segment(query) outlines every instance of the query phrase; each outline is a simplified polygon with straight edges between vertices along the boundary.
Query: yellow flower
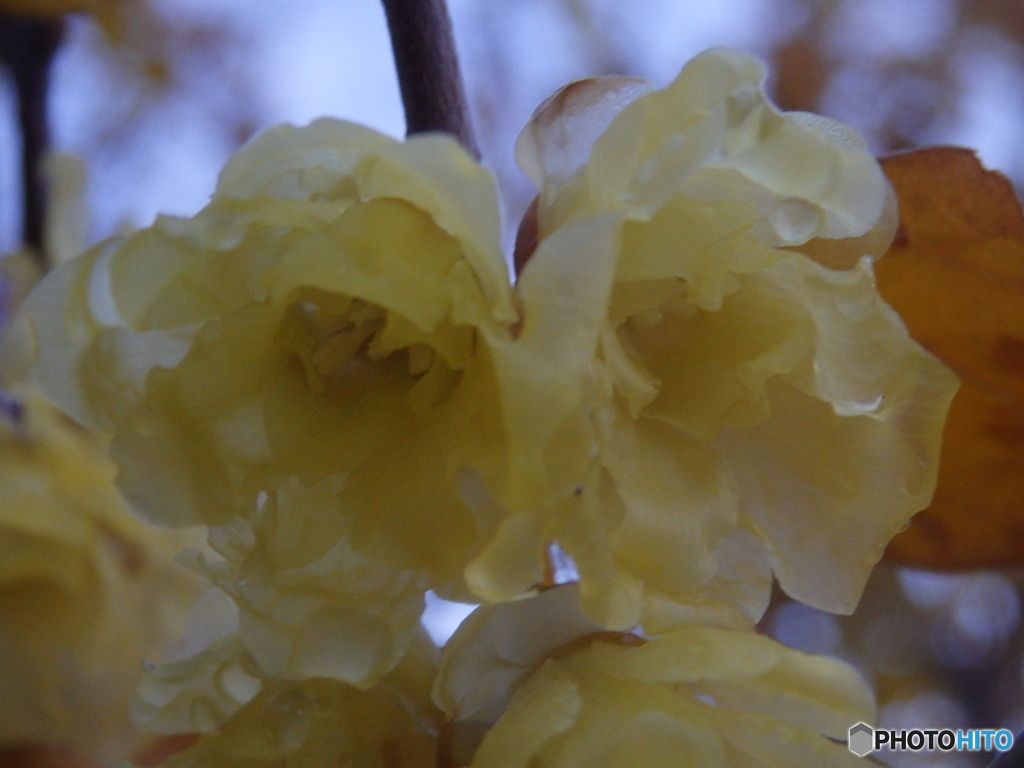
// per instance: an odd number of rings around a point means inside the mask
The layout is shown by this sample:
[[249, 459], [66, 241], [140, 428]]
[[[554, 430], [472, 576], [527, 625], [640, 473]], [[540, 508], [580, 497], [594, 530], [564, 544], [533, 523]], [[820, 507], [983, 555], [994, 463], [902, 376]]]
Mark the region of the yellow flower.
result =
[[[591, 293], [589, 305], [600, 308], [599, 345], [585, 402], [599, 446], [594, 463], [579, 480], [578, 502], [555, 537], [578, 564], [587, 613], [607, 626], [622, 628], [640, 621], [653, 632], [679, 623], [689, 596], [710, 586], [723, 568], [715, 549], [738, 527], [758, 534], [782, 588], [805, 603], [830, 611], [851, 612], [886, 543], [932, 496], [942, 424], [956, 377], [909, 338], [903, 325], [875, 290], [870, 261], [883, 253], [895, 229], [894, 199], [882, 172], [852, 129], [818, 116], [779, 112], [763, 94], [763, 65], [745, 54], [717, 49], [697, 58], [662, 92], [627, 77], [584, 81], [565, 88], [539, 109], [517, 145], [520, 163], [541, 189], [535, 216], [541, 247], [565, 229], [597, 217], [618, 216], [617, 247], [609, 266], [595, 253], [588, 268], [612, 273], [611, 284]], [[532, 258], [521, 275], [531, 280]]]
[[113, 484], [114, 467], [106, 458], [101, 441], [71, 423], [34, 393], [20, 390], [13, 399], [4, 399], [0, 416], [0, 746], [31, 743], [68, 746], [85, 753], [113, 755], [137, 738], [126, 718], [126, 708], [144, 657], [160, 653], [178, 630], [200, 583], [170, 561], [175, 552], [194, 538], [191, 534], [153, 530], [130, 516]]
[[294, 476], [307, 487], [339, 475], [348, 478], [335, 495], [357, 547], [399, 568], [420, 567], [441, 584], [456, 581], [476, 536], [475, 519], [459, 498], [454, 478], [464, 451], [484, 466], [500, 448], [500, 420], [493, 405], [487, 335], [502, 336], [518, 318], [498, 244], [498, 214], [491, 177], [446, 136], [428, 136], [401, 143], [351, 124], [323, 119], [302, 130], [285, 126], [265, 133], [232, 159], [223, 171], [214, 201], [192, 220], [161, 218], [149, 229], [100, 245], [50, 276], [27, 302], [41, 352], [36, 375], [48, 394], [82, 422], [113, 431], [112, 454], [122, 470], [117, 481], [137, 511], [162, 524], [221, 523], [257, 508], [259, 497]]
[[169, 768], [222, 768], [226, 766], [245, 766], [249, 768], [285, 768], [296, 765], [329, 768], [342, 765], [360, 768], [434, 768], [439, 714], [429, 699], [430, 684], [436, 669], [436, 652], [428, 638], [422, 635], [402, 663], [371, 690], [361, 691], [336, 681], [320, 678], [298, 683], [269, 678], [262, 680], [262, 688], [216, 732], [204, 736], [195, 745], [163, 763]]
[[453, 722], [445, 727], [457, 733], [485, 733], [475, 753], [452, 755], [456, 763], [481, 768], [517, 768], [542, 764], [546, 768], [598, 768], [639, 765], [654, 768], [778, 766], [816, 768], [861, 764], [841, 743], [851, 723], [874, 718], [873, 698], [860, 675], [842, 662], [793, 650], [757, 633], [689, 626], [648, 641], [633, 634], [598, 632], [580, 612], [578, 590], [564, 586], [520, 602], [479, 609], [449, 642], [435, 688], [435, 699]]

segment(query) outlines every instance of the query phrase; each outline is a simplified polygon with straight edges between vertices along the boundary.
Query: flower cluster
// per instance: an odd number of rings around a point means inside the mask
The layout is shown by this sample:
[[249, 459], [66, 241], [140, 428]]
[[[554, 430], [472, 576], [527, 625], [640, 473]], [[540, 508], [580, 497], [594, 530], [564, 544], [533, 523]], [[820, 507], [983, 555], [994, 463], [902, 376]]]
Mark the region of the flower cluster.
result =
[[[50, 396], [82, 423], [111, 431], [119, 485], [137, 512], [160, 525], [206, 524], [217, 558], [191, 554], [184, 560], [227, 592], [239, 608], [238, 634], [188, 661], [152, 672], [136, 710], [157, 729], [211, 732], [174, 764], [290, 765], [312, 743], [328, 764], [421, 765], [423, 744], [439, 738], [447, 760], [480, 766], [575, 765], [669, 764], [683, 751], [701, 765], [841, 763], [846, 719], [869, 717], [868, 697], [849, 669], [786, 650], [750, 632], [767, 605], [773, 573], [787, 593], [821, 609], [850, 612], [886, 542], [930, 498], [942, 420], [956, 380], [914, 342], [874, 289], [871, 266], [894, 232], [894, 200], [877, 165], [849, 129], [815, 116], [779, 113], [763, 96], [761, 64], [743, 54], [714, 50], [699, 57], [663, 92], [624, 77], [574, 83], [540, 108], [519, 142], [519, 161], [539, 187], [518, 282], [510, 284], [500, 249], [496, 195], [490, 176], [449, 137], [428, 134], [400, 142], [334, 119], [268, 131], [239, 152], [223, 170], [212, 202], [193, 219], [161, 218], [148, 229], [100, 245], [53, 273], [28, 302], [39, 353], [35, 376]], [[433, 692], [446, 723], [399, 670], [421, 654], [418, 622], [428, 588], [447, 598], [487, 603], [447, 647]], [[554, 548], [572, 558], [579, 584], [542, 593]], [[468, 728], [486, 736], [459, 758]]]

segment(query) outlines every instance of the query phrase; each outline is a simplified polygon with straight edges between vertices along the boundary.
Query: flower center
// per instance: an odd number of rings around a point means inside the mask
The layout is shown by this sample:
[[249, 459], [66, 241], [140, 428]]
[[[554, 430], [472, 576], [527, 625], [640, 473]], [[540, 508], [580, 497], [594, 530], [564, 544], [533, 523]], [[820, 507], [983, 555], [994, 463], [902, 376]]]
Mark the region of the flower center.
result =
[[361, 299], [307, 289], [288, 307], [279, 329], [279, 339], [286, 352], [300, 364], [308, 386], [316, 394], [328, 394], [336, 390], [364, 389], [419, 377], [431, 367], [435, 358], [434, 350], [426, 344], [418, 343], [396, 349], [387, 345], [382, 338], [388, 317], [385, 309]]

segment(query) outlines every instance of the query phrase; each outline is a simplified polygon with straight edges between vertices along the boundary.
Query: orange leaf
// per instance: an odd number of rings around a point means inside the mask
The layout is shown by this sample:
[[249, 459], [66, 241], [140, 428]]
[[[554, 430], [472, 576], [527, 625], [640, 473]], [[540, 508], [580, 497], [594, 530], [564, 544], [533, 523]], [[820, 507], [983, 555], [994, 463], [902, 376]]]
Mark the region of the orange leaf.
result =
[[893, 246], [875, 266], [879, 290], [904, 319], [913, 336], [960, 375], [963, 384], [952, 405], [945, 432], [937, 491], [931, 506], [912, 520], [910, 528], [893, 539], [886, 556], [902, 564], [935, 569], [971, 568], [1024, 563], [1024, 214], [1010, 182], [999, 173], [985, 170], [971, 150], [941, 146], [887, 157], [881, 162], [899, 198], [901, 227]]

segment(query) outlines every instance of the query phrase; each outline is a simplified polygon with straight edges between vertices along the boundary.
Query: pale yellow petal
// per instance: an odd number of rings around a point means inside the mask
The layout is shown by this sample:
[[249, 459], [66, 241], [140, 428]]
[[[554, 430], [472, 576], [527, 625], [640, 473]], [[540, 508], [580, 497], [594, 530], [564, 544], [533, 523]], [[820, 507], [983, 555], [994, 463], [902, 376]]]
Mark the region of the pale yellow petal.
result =
[[490, 307], [493, 319], [511, 323], [518, 318], [507, 289], [509, 280], [508, 270], [499, 247], [501, 228], [495, 182], [490, 173], [472, 159], [454, 138], [440, 133], [415, 136], [403, 143], [393, 145], [361, 162], [355, 171], [364, 197], [395, 197], [406, 200], [428, 213], [440, 228], [463, 244], [466, 258]]
[[850, 752], [846, 745], [782, 720], [764, 715], [745, 713], [722, 709], [715, 712], [718, 727], [724, 741], [743, 755], [754, 765], [770, 768], [863, 768], [864, 760]]
[[[735, 524], [737, 495], [730, 471], [714, 451], [685, 435], [655, 422], [625, 422], [617, 425], [604, 447], [604, 463], [625, 506], [626, 515], [614, 535], [616, 557], [620, 565], [643, 580], [647, 588], [670, 593], [696, 590], [710, 580], [716, 569], [713, 551]], [[685, 513], [689, 509], [701, 509], [701, 515]]]
[[549, 661], [518, 691], [500, 721], [491, 729], [476, 753], [471, 768], [525, 768], [533, 763], [534, 756], [554, 737], [572, 727], [582, 703], [576, 685], [564, 674], [556, 663]]
[[548, 590], [527, 599], [501, 605], [479, 607], [463, 622], [445, 647], [433, 694], [434, 701], [452, 720], [473, 720], [493, 722], [507, 706], [512, 695], [540, 661], [559, 648], [604, 629], [585, 616], [580, 609], [578, 585], [567, 585]]
[[761, 675], [775, 667], [788, 649], [771, 639], [749, 631], [740, 632], [701, 627], [685, 627], [658, 637], [639, 647], [620, 647], [607, 644], [596, 644], [589, 650], [594, 662], [603, 673], [617, 678], [662, 683], [698, 682], [708, 680], [744, 680]]
[[833, 739], [845, 740], [850, 726], [858, 722], [876, 722], [877, 716], [873, 693], [861, 674], [843, 662], [834, 659], [789, 650], [775, 666], [758, 676], [740, 683], [732, 681], [704, 681], [699, 687], [714, 698], [717, 706], [772, 716], [809, 729]]
[[890, 539], [931, 497], [936, 469], [935, 455], [953, 383], [949, 371], [930, 356], [918, 356], [920, 369], [913, 394], [882, 417], [871, 413], [838, 419], [831, 404], [808, 396], [782, 381], [769, 383], [772, 417], [758, 425], [725, 433], [722, 439], [741, 486], [741, 511], [752, 520], [763, 539], [780, 585], [793, 597], [820, 609], [840, 613], [853, 612], [868, 576]]
[[761, 619], [770, 602], [773, 580], [771, 570], [761, 542], [752, 532], [738, 527], [725, 537], [714, 551], [717, 568], [711, 580], [687, 593], [674, 590], [660, 591], [648, 588], [644, 593], [640, 621], [646, 633], [661, 634], [688, 624], [699, 624], [730, 629], [746, 629]]
[[208, 732], [216, 729], [257, 694], [261, 687], [260, 680], [249, 673], [253, 666], [238, 636], [229, 636], [215, 642], [195, 656], [145, 670], [131, 706], [132, 720], [141, 728], [150, 732], [167, 734]]
[[250, 198], [263, 195], [283, 198], [308, 199], [314, 195], [332, 194], [336, 198], [347, 195], [357, 197], [351, 183], [345, 184], [355, 163], [366, 152], [378, 151], [396, 141], [375, 131], [356, 124], [330, 119], [320, 119], [303, 128], [290, 125], [282, 125], [263, 132], [252, 140], [226, 164], [218, 179], [217, 195], [221, 197]]

